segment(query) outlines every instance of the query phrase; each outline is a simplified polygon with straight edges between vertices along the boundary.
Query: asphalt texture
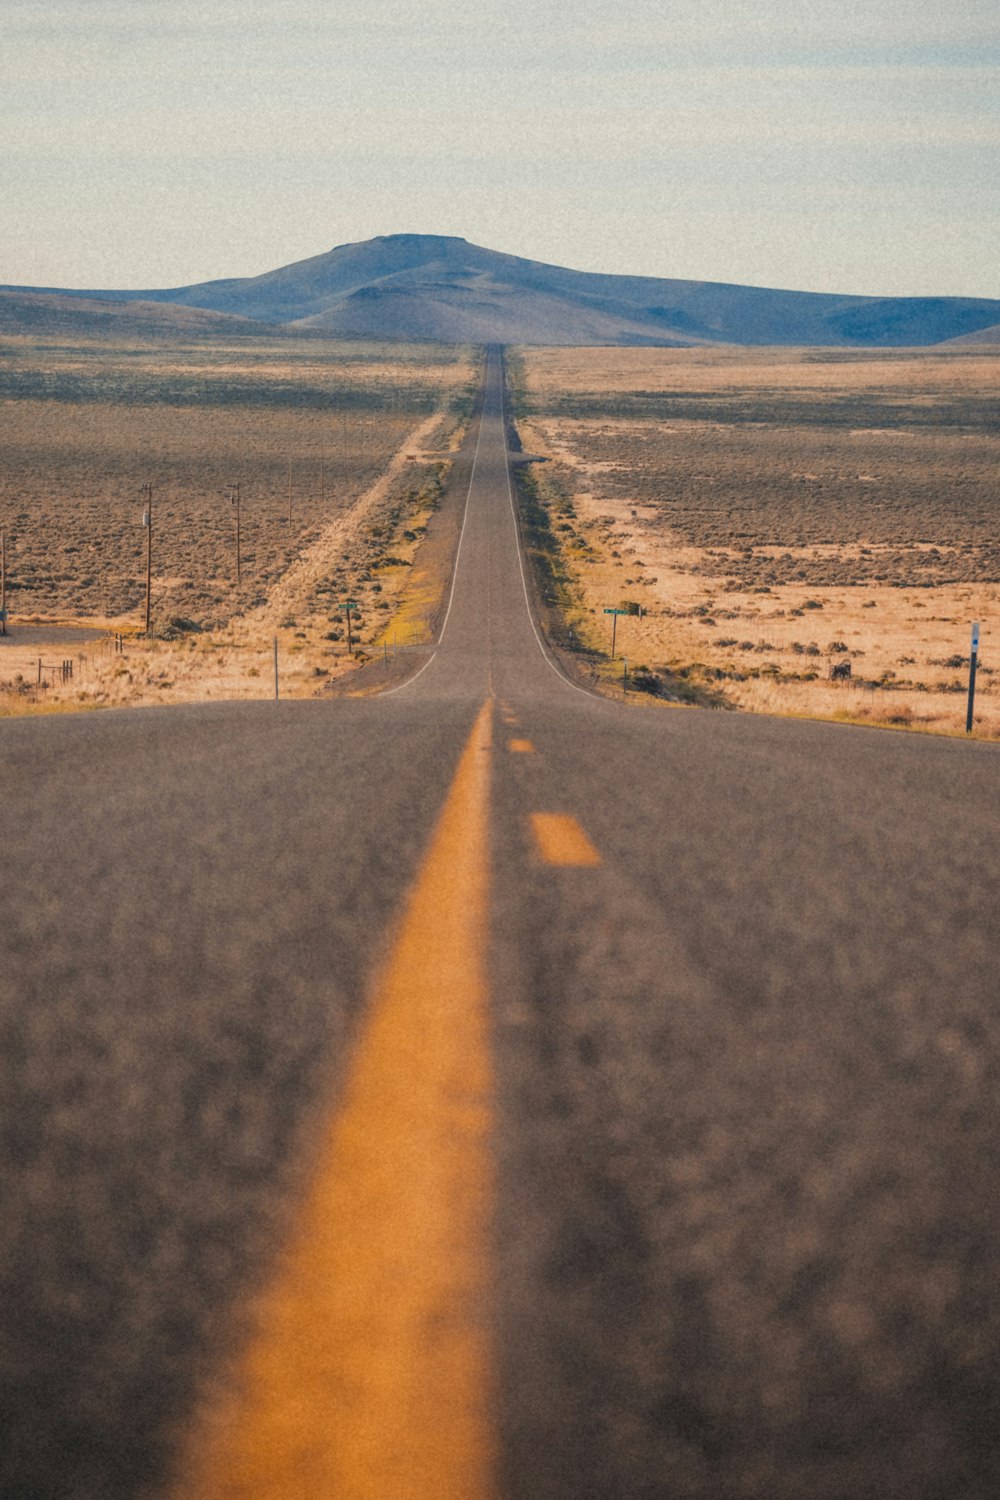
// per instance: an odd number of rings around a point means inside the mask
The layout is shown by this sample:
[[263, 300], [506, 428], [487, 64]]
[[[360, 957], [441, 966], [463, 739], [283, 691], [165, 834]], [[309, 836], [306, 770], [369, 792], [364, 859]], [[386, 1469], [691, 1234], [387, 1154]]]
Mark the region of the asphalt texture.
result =
[[[240, 1340], [246, 1295], [265, 1280], [308, 1171], [312, 1132], [335, 1101], [366, 994], [482, 703], [493, 697], [490, 973], [497, 1094], [496, 1338], [502, 1500], [846, 1500], [980, 1500], [1000, 1493], [1000, 1207], [998, 821], [1000, 750], [985, 744], [597, 699], [565, 679], [535, 633], [510, 500], [499, 359], [491, 355], [483, 416], [465, 454], [471, 480], [450, 608], [436, 652], [409, 683], [381, 696], [327, 703], [234, 704], [6, 722], [0, 725], [0, 1296], [0, 1494], [7, 1500], [114, 1500], [158, 1494], [211, 1371]], [[528, 819], [538, 811], [570, 815], [601, 856], [595, 867], [552, 866], [539, 858]]]

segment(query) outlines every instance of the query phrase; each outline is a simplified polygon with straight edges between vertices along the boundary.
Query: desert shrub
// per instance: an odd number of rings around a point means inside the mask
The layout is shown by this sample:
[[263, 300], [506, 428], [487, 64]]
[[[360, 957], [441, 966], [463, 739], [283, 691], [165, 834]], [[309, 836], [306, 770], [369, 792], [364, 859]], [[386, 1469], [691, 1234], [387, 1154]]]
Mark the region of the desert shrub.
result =
[[642, 665], [633, 669], [629, 676], [629, 685], [633, 690], [646, 693], [655, 696], [659, 696], [663, 687], [662, 679], [647, 666]]

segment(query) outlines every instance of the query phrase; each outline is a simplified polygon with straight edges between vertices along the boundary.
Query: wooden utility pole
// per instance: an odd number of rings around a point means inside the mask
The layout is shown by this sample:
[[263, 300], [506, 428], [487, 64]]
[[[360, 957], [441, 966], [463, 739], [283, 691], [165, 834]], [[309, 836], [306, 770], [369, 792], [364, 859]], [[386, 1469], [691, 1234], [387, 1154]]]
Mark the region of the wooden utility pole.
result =
[[288, 521], [289, 527], [292, 521], [292, 461], [289, 456], [288, 465], [288, 491], [287, 495]]
[[0, 530], [0, 635], [6, 635], [6, 530]]
[[235, 508], [235, 534], [236, 556], [236, 582], [238, 587], [241, 582], [241, 484], [237, 480], [230, 488], [230, 499]]
[[353, 644], [351, 618], [353, 612], [357, 607], [357, 602], [353, 600], [347, 600], [342, 603], [341, 608], [346, 613], [346, 618], [348, 645], [348, 654], [353, 656]]
[[152, 485], [147, 483], [141, 487], [141, 493], [145, 496], [146, 506], [143, 516], [143, 523], [147, 531], [146, 564], [145, 636], [149, 638], [151, 629], [151, 584], [152, 562], [153, 508], [152, 500], [153, 490]]

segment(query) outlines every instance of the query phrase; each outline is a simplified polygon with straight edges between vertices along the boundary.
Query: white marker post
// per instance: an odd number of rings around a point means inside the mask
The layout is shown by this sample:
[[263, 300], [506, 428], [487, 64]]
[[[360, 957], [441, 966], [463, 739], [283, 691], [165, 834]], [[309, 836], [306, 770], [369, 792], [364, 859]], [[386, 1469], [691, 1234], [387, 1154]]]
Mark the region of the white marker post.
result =
[[966, 727], [966, 733], [971, 734], [973, 730], [973, 714], [980, 626], [976, 621], [972, 626], [970, 657], [970, 670]]
[[146, 504], [142, 520], [147, 532], [146, 559], [145, 635], [149, 639], [151, 624], [151, 575], [152, 553], [153, 517], [153, 485], [146, 483], [141, 488], [141, 493], [145, 496]]

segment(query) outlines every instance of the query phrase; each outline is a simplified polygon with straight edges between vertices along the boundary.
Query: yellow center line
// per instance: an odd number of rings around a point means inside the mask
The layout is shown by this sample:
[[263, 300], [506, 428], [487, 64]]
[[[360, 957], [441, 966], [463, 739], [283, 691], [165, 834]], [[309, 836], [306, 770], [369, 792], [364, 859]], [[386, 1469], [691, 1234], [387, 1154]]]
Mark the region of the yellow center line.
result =
[[508, 743], [508, 751], [516, 753], [534, 753], [535, 748], [532, 742], [527, 739], [511, 739]]
[[493, 1500], [495, 1462], [488, 1309], [490, 1274], [489, 1242], [494, 1188], [490, 1144], [493, 1089], [487, 1022], [488, 800], [491, 704], [478, 715], [380, 982], [308, 1195], [276, 1279], [256, 1306], [255, 1333], [227, 1388], [198, 1421], [175, 1493], [176, 1500]]
[[565, 814], [535, 812], [530, 815], [530, 824], [540, 856], [546, 864], [571, 867], [591, 867], [601, 864], [601, 857], [579, 824], [572, 816]]

